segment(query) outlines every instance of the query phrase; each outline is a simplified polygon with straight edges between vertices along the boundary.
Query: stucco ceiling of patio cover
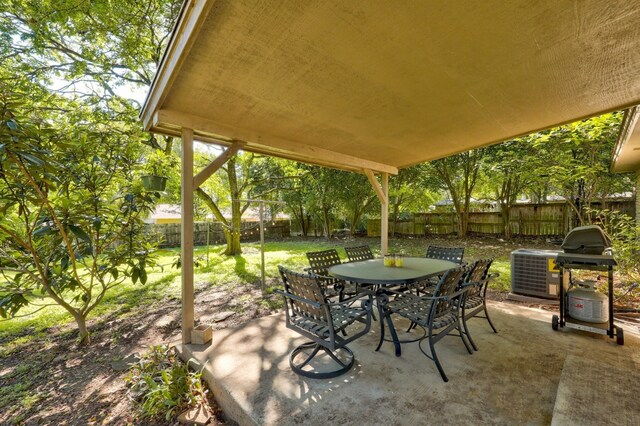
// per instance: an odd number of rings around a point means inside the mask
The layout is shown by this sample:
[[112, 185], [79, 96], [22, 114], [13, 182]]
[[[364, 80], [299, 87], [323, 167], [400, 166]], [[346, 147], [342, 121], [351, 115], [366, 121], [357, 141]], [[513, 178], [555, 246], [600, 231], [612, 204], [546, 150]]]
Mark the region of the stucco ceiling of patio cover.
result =
[[563, 1], [458, 1], [440, 2], [344, 1], [196, 0], [185, 5], [141, 115], [147, 130], [178, 136], [182, 127], [193, 128], [197, 139], [215, 141], [245, 140], [247, 150], [351, 170], [369, 169], [393, 173], [400, 168], [508, 139], [515, 136], [640, 103], [640, 1]]

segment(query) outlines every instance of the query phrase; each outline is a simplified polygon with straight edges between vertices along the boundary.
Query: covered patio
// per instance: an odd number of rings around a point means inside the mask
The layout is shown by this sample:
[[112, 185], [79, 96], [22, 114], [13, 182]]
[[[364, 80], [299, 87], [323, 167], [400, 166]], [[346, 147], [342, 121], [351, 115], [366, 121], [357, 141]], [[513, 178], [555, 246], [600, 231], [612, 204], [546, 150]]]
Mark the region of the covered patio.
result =
[[[352, 344], [360, 363], [350, 377], [330, 382], [308, 382], [291, 375], [285, 359], [295, 337], [285, 331], [282, 316], [268, 317], [234, 330], [217, 333], [211, 348], [189, 346], [194, 322], [193, 259], [193, 191], [239, 150], [243, 150], [366, 174], [381, 202], [381, 253], [387, 252], [388, 178], [402, 168], [640, 103], [640, 1], [449, 2], [445, 3], [341, 2], [272, 1], [186, 0], [140, 116], [147, 131], [182, 138], [182, 348], [185, 354], [208, 360], [205, 372], [225, 411], [242, 424], [334, 420], [359, 424], [364, 417], [376, 423], [401, 423], [427, 412], [430, 420], [451, 421], [450, 412], [471, 423], [479, 419], [491, 423], [540, 423], [573, 421], [566, 407], [575, 403], [572, 391], [563, 388], [564, 373], [578, 375], [583, 362], [598, 374], [638, 371], [638, 342], [632, 336], [624, 347], [571, 333], [553, 333], [544, 313], [525, 314], [508, 306], [491, 306], [499, 312], [500, 335], [479, 335], [481, 351], [471, 357], [451, 345], [444, 362], [451, 363], [453, 385], [440, 383], [425, 358], [408, 347], [403, 358], [395, 358], [389, 350], [374, 354], [369, 336]], [[225, 146], [227, 150], [201, 172], [193, 173], [193, 140]], [[627, 387], [615, 387], [627, 398], [621, 413], [638, 416]], [[619, 370], [595, 368], [604, 353], [618, 361]], [[452, 398], [465, 385], [464, 399]], [[403, 376], [411, 384], [402, 393]], [[518, 394], [515, 406], [509, 395]], [[506, 375], [505, 366], [516, 366]]]
[[[385, 2], [325, 2], [317, 4], [294, 0], [273, 5], [270, 1], [185, 0], [166, 50], [140, 115], [146, 131], [182, 138], [182, 217], [183, 341], [188, 344], [193, 326], [193, 192], [239, 149], [366, 174], [381, 202], [381, 253], [387, 250], [388, 178], [400, 168], [503, 141], [524, 134], [608, 112], [627, 108], [640, 103], [640, 46], [640, 1], [551, 1], [532, 4], [528, 0], [511, 1], [503, 4], [458, 2], [435, 6], [423, 1], [400, 6]], [[193, 139], [227, 147], [226, 151], [207, 167], [193, 175]]]
[[[551, 312], [518, 305], [495, 302], [488, 307], [500, 334], [494, 334], [484, 319], [471, 320], [470, 327], [480, 350], [469, 356], [457, 337], [448, 337], [439, 344], [439, 354], [451, 380], [447, 383], [442, 381], [434, 364], [419, 351], [416, 344], [403, 345], [403, 357], [395, 357], [392, 343], [386, 343], [378, 353], [374, 351], [378, 341], [378, 328], [350, 345], [356, 356], [356, 364], [348, 374], [329, 380], [308, 379], [295, 374], [288, 365], [289, 352], [304, 339], [284, 327], [284, 315], [278, 314], [252, 321], [236, 328], [216, 331], [211, 346], [189, 345], [181, 347], [187, 357], [193, 357], [205, 367], [204, 374], [224, 412], [242, 425], [327, 424], [578, 424], [582, 425], [635, 424], [640, 423], [640, 411], [635, 390], [640, 379], [640, 337], [628, 332], [624, 347], [605, 337], [574, 331], [552, 331]], [[398, 321], [400, 328], [409, 324]]]

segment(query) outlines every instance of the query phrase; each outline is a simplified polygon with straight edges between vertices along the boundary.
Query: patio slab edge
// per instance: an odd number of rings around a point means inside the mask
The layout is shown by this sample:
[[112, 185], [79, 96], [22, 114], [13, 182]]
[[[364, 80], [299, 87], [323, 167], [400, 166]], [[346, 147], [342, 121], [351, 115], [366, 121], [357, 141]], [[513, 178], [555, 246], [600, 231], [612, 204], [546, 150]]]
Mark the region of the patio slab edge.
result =
[[[258, 425], [259, 423], [251, 417], [250, 413], [244, 409], [234, 396], [231, 390], [224, 386], [223, 381], [217, 380], [210, 368], [202, 368], [202, 377], [207, 383], [214, 396], [219, 407], [227, 418], [241, 425]], [[201, 368], [207, 361], [207, 356], [204, 350], [209, 345], [196, 345], [184, 344], [180, 342], [175, 342], [174, 345], [180, 357], [185, 363], [191, 359], [195, 359]]]

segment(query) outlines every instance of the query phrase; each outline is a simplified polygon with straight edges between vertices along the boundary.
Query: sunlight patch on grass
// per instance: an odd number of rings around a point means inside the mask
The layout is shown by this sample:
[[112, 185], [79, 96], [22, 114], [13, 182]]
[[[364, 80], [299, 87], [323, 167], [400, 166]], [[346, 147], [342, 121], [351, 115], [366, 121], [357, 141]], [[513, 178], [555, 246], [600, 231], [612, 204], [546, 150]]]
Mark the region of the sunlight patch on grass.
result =
[[[146, 284], [134, 284], [129, 280], [108, 292], [103, 301], [90, 315], [89, 320], [112, 313], [126, 315], [137, 307], [147, 305], [163, 299], [181, 299], [181, 270], [172, 267], [180, 253], [179, 248], [157, 250], [157, 265], [148, 271], [148, 280]], [[248, 284], [259, 288], [261, 278], [260, 243], [243, 243], [243, 254], [229, 257], [224, 255], [225, 246], [196, 247], [194, 251], [197, 261], [194, 278], [198, 288], [218, 286], [233, 288], [238, 285]], [[369, 244], [375, 256], [379, 254], [380, 242], [377, 238], [341, 241], [307, 240], [291, 240], [265, 243], [265, 269], [266, 279], [271, 291], [281, 283], [277, 265], [281, 265], [300, 272], [308, 265], [305, 252], [336, 248], [343, 261], [347, 261], [344, 246]], [[514, 247], [498, 242], [488, 244], [483, 241], [470, 240], [466, 241], [452, 240], [408, 239], [389, 239], [390, 251], [423, 257], [428, 244], [465, 245], [465, 260], [470, 262], [481, 257], [497, 256], [491, 271], [500, 273], [499, 277], [491, 282], [490, 287], [502, 291], [510, 290], [510, 251]], [[25, 318], [17, 318], [7, 321], [0, 321], [0, 339], [4, 340], [0, 354], [26, 343], [38, 336], [44, 335], [47, 328], [72, 323], [74, 319], [60, 306], [52, 306]], [[259, 302], [266, 308], [273, 309], [281, 306], [282, 301], [278, 298]], [[6, 341], [7, 337], [13, 337], [13, 341]], [[74, 328], [68, 332], [76, 332]]]
[[[167, 297], [179, 297], [180, 291], [180, 271], [169, 267], [177, 251], [161, 250], [158, 254], [157, 263], [163, 267], [155, 267], [149, 271], [147, 283], [143, 285], [126, 280], [120, 285], [108, 291], [103, 300], [89, 316], [89, 321], [101, 315], [115, 311], [126, 312], [137, 306]], [[0, 321], [0, 339], [28, 332], [32, 335], [19, 338], [22, 344], [33, 339], [37, 333], [40, 337], [46, 329], [56, 326], [61, 326], [74, 322], [72, 317], [62, 306], [52, 305], [34, 313], [38, 307], [30, 305], [20, 312], [21, 317]], [[49, 303], [46, 298], [44, 303]]]
[[496, 259], [493, 263], [490, 269], [491, 273], [498, 272], [500, 275], [492, 280], [489, 285], [490, 288], [501, 291], [510, 291], [511, 285], [511, 273], [510, 260]]

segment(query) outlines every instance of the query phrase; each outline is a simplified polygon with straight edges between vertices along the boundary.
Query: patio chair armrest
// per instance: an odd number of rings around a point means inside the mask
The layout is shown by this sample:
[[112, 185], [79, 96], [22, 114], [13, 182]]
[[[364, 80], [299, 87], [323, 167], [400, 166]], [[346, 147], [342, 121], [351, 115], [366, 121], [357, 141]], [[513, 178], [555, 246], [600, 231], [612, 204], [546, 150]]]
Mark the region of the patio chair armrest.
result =
[[465, 289], [473, 286], [477, 286], [482, 284], [482, 282], [472, 281], [468, 281], [470, 282], [464, 282], [461, 286], [461, 288]]
[[279, 289], [278, 289], [273, 290], [277, 293], [282, 295], [285, 299], [289, 299], [302, 303], [306, 304], [314, 308], [319, 309], [323, 306], [323, 304], [292, 294]]
[[462, 295], [468, 291], [468, 289], [466, 288], [462, 288], [447, 297], [450, 299], [454, 299]]
[[487, 280], [499, 277], [500, 275], [500, 273], [499, 272], [496, 272], [492, 273], [487, 276]]
[[329, 306], [334, 307], [345, 306], [349, 306], [358, 301], [361, 301], [362, 298], [365, 297], [370, 301], [374, 298], [373, 297], [372, 293], [367, 291], [368, 292], [362, 292], [355, 295], [345, 300], [338, 302], [332, 302], [328, 303]]
[[317, 278], [322, 281], [343, 281], [339, 279], [338, 278], [326, 275], [318, 274], [311, 271], [311, 275]]
[[449, 295], [443, 296], [420, 296], [421, 299], [425, 301], [451, 300], [456, 298], [464, 294], [468, 289], [466, 288], [462, 288], [457, 291]]

